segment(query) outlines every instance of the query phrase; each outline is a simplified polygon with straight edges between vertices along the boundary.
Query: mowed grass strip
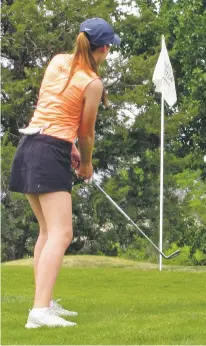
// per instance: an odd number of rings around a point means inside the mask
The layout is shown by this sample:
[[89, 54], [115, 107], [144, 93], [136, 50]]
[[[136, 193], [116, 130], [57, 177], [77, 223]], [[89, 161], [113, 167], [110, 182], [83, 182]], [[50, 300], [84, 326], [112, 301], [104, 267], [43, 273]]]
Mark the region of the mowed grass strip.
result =
[[134, 268], [111, 268], [107, 267], [93, 268], [62, 268], [55, 290], [55, 298], [62, 298], [62, 304], [67, 308], [78, 312], [79, 316], [68, 319], [78, 323], [77, 327], [65, 328], [44, 328], [33, 330], [26, 330], [24, 326], [26, 322], [28, 311], [32, 306], [34, 286], [32, 268], [24, 266], [10, 266], [2, 265], [2, 345], [101, 345], [163, 345], [204, 345], [206, 341], [206, 274], [202, 272], [184, 272], [164, 271], [160, 273], [156, 270], [142, 270]]
[[[92, 268], [108, 267], [125, 268], [132, 268], [144, 270], [149, 270], [153, 269], [155, 270], [159, 269], [159, 265], [154, 263], [146, 262], [142, 262], [135, 260], [131, 260], [120, 257], [99, 256], [91, 255], [70, 255], [64, 257], [63, 263], [63, 267], [76, 268], [83, 268], [87, 267]], [[175, 265], [175, 259], [167, 260], [163, 259], [163, 269], [168, 271], [181, 271], [181, 272], [185, 271], [190, 272], [206, 272], [206, 266], [187, 266]], [[22, 259], [3, 263], [3, 266], [33, 266], [33, 258], [26, 258], [28, 259]], [[159, 257], [157, 254], [157, 263]]]

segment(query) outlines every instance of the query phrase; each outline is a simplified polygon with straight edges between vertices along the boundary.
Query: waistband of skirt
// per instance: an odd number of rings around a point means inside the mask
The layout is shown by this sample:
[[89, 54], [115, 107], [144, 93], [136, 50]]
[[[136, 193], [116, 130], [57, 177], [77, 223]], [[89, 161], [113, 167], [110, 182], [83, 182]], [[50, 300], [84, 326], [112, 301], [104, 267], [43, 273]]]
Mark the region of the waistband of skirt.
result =
[[56, 137], [44, 134], [35, 134], [31, 135], [24, 135], [23, 137], [25, 140], [30, 142], [35, 141], [46, 143], [52, 145], [56, 146], [54, 147], [59, 147], [59, 148], [71, 150], [72, 146], [73, 143], [67, 141]]

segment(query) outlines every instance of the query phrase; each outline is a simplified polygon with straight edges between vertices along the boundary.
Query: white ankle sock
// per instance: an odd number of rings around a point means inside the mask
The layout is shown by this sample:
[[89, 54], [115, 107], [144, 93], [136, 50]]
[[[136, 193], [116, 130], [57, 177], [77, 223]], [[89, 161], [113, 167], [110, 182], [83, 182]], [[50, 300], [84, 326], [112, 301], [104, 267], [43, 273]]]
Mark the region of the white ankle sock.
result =
[[43, 313], [49, 310], [49, 307], [45, 307], [43, 308], [33, 308], [32, 311], [34, 313]]

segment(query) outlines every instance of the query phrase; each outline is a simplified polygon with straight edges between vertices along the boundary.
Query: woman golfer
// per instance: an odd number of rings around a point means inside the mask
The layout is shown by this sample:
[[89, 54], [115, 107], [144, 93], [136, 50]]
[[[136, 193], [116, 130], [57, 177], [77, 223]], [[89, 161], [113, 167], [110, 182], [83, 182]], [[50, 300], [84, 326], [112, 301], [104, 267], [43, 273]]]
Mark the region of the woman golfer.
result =
[[[92, 154], [94, 143], [94, 132], [97, 113], [100, 102], [106, 103], [106, 97], [102, 82], [98, 74], [98, 67], [106, 58], [109, 52], [111, 44], [120, 45], [120, 39], [114, 32], [111, 26], [105, 20], [98, 18], [88, 19], [81, 24], [73, 55], [65, 54], [58, 54], [52, 59], [47, 68], [41, 85], [37, 107], [27, 128], [19, 131], [24, 134], [17, 149], [12, 168], [10, 186], [10, 190], [25, 194], [38, 221], [40, 230], [39, 236], [34, 249], [35, 295], [33, 308], [29, 314], [25, 328], [35, 328], [43, 326], [60, 326], [64, 327], [77, 325], [68, 321], [59, 316], [74, 316], [78, 313], [65, 310], [52, 299], [54, 286], [58, 275], [65, 251], [71, 243], [73, 237], [72, 224], [72, 203], [71, 199], [72, 179], [72, 172], [71, 167], [76, 168], [78, 176], [84, 179], [91, 178], [93, 173], [92, 160]], [[74, 143], [77, 137], [79, 152]]]

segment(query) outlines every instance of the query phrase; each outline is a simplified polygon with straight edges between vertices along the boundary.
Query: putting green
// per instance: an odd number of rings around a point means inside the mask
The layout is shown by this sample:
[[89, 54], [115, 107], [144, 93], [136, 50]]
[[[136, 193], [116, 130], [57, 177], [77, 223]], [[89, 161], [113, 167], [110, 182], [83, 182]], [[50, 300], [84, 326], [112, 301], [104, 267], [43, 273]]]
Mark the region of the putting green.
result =
[[206, 340], [206, 302], [205, 298], [206, 278], [205, 272], [192, 272], [182, 267], [182, 271], [166, 270], [161, 273], [152, 265], [115, 259], [91, 256], [67, 256], [64, 261], [64, 266], [61, 270], [55, 290], [55, 298], [62, 298], [63, 306], [80, 314], [69, 319], [78, 323], [77, 327], [65, 328], [26, 330], [24, 326], [28, 313], [28, 309], [32, 307], [34, 286], [32, 268], [27, 264], [33, 261], [11, 263], [2, 265], [2, 345], [10, 345], [121, 345], [144, 345], [204, 345]]

